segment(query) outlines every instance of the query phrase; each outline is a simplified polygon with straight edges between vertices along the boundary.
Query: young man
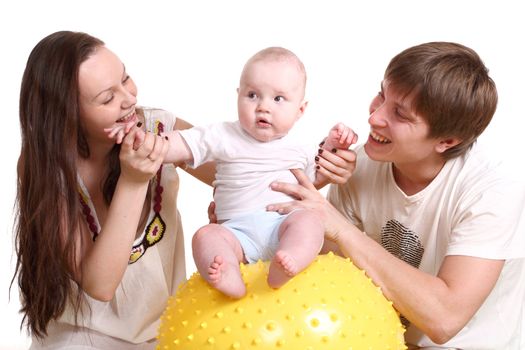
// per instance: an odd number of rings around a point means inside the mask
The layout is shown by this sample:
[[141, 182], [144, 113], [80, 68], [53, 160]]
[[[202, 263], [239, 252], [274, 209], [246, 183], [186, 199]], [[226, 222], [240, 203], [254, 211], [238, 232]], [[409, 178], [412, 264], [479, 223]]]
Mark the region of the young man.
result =
[[268, 208], [284, 213], [299, 207], [306, 207], [317, 211], [325, 225], [327, 239], [336, 243], [342, 254], [350, 258], [371, 277], [406, 320], [407, 330], [405, 336], [409, 348], [445, 349], [525, 349], [523, 330], [525, 287], [524, 186], [501, 172], [500, 166], [485, 155], [475, 141], [491, 121], [497, 105], [496, 87], [482, 61], [474, 51], [459, 44], [439, 42], [419, 45], [405, 50], [392, 59], [386, 70], [380, 93], [373, 99], [370, 109], [370, 135], [365, 145], [357, 149], [357, 168], [347, 185], [331, 186], [328, 203], [299, 171], [295, 173], [301, 185], [278, 183], [271, 185], [274, 189], [304, 199], [297, 202], [273, 205]]

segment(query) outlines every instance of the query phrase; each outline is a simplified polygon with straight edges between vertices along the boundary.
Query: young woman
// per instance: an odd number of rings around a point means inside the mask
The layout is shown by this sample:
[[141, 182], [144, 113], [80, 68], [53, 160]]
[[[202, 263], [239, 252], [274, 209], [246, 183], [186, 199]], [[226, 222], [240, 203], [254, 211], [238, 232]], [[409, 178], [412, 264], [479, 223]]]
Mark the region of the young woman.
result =
[[[51, 34], [39, 42], [30, 54], [22, 81], [20, 100], [20, 119], [22, 134], [22, 145], [18, 169], [17, 216], [16, 237], [18, 282], [22, 299], [24, 319], [33, 338], [32, 348], [119, 349], [154, 349], [159, 319], [169, 295], [174, 294], [177, 286], [185, 277], [184, 250], [181, 221], [177, 208], [178, 177], [175, 164], [162, 164], [169, 145], [162, 131], [187, 128], [191, 125], [163, 110], [142, 108], [137, 105], [137, 88], [119, 58], [98, 39], [84, 33], [63, 31]], [[341, 151], [338, 156], [328, 155], [318, 163], [331, 181], [346, 181], [353, 167], [353, 153]], [[214, 163], [209, 163], [189, 172], [211, 186], [215, 175]], [[105, 129], [134, 124], [128, 136], [117, 135], [118, 143], [107, 137]], [[148, 132], [140, 144], [134, 144], [134, 135], [140, 128]]]

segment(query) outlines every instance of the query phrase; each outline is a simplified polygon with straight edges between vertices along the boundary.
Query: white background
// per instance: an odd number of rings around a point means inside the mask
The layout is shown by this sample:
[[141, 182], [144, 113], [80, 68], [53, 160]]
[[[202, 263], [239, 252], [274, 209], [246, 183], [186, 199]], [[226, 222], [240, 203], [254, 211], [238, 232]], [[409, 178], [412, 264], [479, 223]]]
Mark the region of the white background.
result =
[[[16, 165], [20, 144], [18, 116], [18, 97], [22, 73], [30, 51], [41, 38], [57, 30], [85, 31], [102, 39], [123, 61], [139, 88], [139, 104], [166, 109], [195, 124], [236, 119], [236, 89], [240, 72], [246, 59], [258, 50], [268, 46], [284, 46], [295, 52], [304, 62], [308, 75], [307, 99], [311, 102], [299, 126], [313, 142], [318, 142], [335, 122], [342, 121], [354, 128], [364, 141], [367, 136], [367, 107], [372, 97], [377, 93], [384, 70], [390, 58], [407, 47], [429, 41], [456, 41], [474, 48], [484, 60], [498, 86], [500, 101], [495, 118], [480, 141], [489, 147], [494, 157], [501, 157], [510, 163], [509, 170], [516, 173], [522, 169], [523, 100], [525, 76], [525, 30], [524, 11], [518, 8], [518, 1], [407, 1], [290, 1], [284, 0], [246, 1], [181, 1], [100, 1], [22, 1], [3, 1], [0, 7], [0, 90], [3, 129], [0, 145], [2, 157], [2, 179], [0, 193], [0, 349], [26, 349], [29, 343], [25, 334], [19, 328], [21, 318], [17, 313], [19, 306], [16, 284], [9, 295], [8, 289], [14, 266], [12, 229], [16, 179]], [[207, 221], [206, 208], [211, 196], [211, 189], [186, 176], [182, 176], [179, 203], [185, 227], [187, 251], [192, 232]], [[189, 274], [195, 270], [190, 253], [187, 258]]]

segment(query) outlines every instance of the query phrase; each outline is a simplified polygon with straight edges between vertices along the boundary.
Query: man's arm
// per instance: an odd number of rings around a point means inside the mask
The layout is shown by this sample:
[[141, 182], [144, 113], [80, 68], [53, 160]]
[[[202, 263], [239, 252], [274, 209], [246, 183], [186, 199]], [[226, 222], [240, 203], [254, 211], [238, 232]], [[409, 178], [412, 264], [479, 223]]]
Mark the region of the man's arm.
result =
[[453, 255], [445, 257], [436, 276], [420, 270], [397, 258], [353, 224], [320, 193], [316, 190], [305, 174], [298, 170], [292, 170], [300, 184], [282, 183], [272, 183], [270, 188], [300, 199], [291, 202], [268, 205], [267, 210], [275, 211], [284, 214], [299, 208], [307, 208], [316, 212], [325, 226], [325, 238], [337, 244], [343, 256], [350, 258], [354, 264], [365, 271], [375, 284], [379, 286], [384, 294], [407, 319], [436, 343], [445, 343], [460, 331], [474, 315], [490, 293], [498, 279], [505, 262], [500, 259], [488, 259], [459, 255]]
[[348, 223], [348, 228], [338, 238], [337, 242], [344, 255], [350, 258], [357, 266], [366, 271], [373, 281], [380, 287], [387, 298], [392, 301], [397, 310], [434, 342], [440, 344], [447, 342], [462, 329], [478, 310], [493, 288], [499, 276], [504, 264], [504, 260], [495, 260], [466, 256], [446, 256], [436, 277], [417, 269], [397, 258], [385, 250], [376, 242], [365, 235], [354, 226]]

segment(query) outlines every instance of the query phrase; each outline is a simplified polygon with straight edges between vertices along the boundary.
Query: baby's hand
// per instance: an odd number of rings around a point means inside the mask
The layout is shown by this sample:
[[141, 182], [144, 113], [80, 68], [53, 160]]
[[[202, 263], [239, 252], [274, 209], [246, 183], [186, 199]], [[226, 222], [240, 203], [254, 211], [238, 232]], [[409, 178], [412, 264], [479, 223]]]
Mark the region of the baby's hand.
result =
[[104, 129], [110, 139], [114, 139], [117, 144], [121, 144], [123, 139], [129, 132], [135, 124], [134, 122], [129, 122], [127, 123], [121, 123], [117, 124], [113, 127]]
[[353, 130], [342, 123], [338, 123], [331, 129], [328, 136], [325, 141], [325, 148], [330, 148], [347, 149], [353, 144], [357, 143], [357, 134], [354, 133]]
[[[108, 135], [108, 137], [114, 139], [117, 144], [121, 144], [123, 139], [129, 132], [133, 127], [136, 123], [126, 123], [128, 124], [117, 125], [116, 127], [103, 129]], [[144, 130], [138, 129], [134, 135], [133, 145], [133, 149], [136, 150], [144, 143], [146, 134], [145, 134]], [[140, 121], [135, 125], [139, 128], [143, 125]]]
[[[329, 183], [340, 184], [346, 183], [352, 174], [355, 168], [355, 152], [348, 148], [357, 142], [358, 136], [348, 127], [341, 123], [337, 123], [330, 131], [326, 139], [319, 145], [322, 148], [318, 150], [318, 154], [315, 158], [316, 168], [316, 178], [314, 183], [315, 187], [319, 189]], [[329, 151], [323, 153], [323, 149]]]

